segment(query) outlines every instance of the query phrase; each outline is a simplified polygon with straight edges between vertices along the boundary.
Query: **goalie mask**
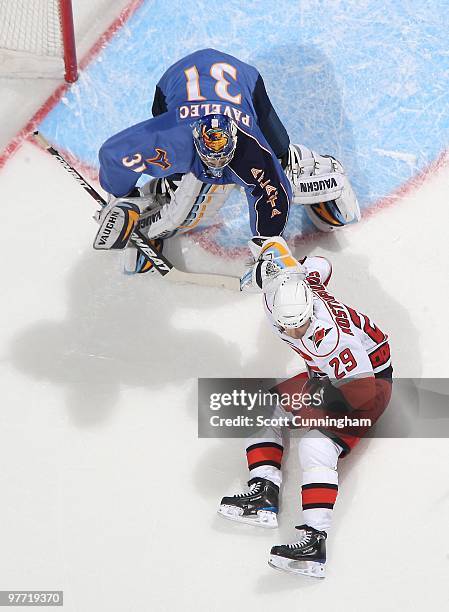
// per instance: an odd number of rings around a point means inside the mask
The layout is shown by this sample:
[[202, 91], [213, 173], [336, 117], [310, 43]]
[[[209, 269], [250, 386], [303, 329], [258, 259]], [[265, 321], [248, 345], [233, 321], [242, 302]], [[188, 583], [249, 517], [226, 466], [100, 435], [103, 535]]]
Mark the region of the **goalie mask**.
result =
[[233, 120], [224, 115], [218, 114], [207, 115], [202, 118], [193, 125], [193, 137], [196, 150], [201, 160], [206, 166], [212, 175], [216, 177], [222, 176], [222, 170], [232, 159], [234, 155], [237, 142], [237, 126]]

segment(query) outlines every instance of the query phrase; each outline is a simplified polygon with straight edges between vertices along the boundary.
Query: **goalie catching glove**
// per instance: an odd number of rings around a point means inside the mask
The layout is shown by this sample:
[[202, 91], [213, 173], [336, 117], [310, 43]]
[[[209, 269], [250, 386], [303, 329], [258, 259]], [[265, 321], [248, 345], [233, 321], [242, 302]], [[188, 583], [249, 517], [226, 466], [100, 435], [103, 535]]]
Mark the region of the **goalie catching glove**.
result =
[[302, 280], [306, 275], [303, 266], [293, 257], [287, 244], [283, 238], [278, 236], [272, 237], [262, 237], [256, 236], [249, 241], [248, 245], [253, 257], [253, 261], [250, 267], [242, 277], [240, 283], [241, 291], [250, 292], [258, 292], [271, 293], [275, 291], [278, 287], [287, 273], [294, 273], [299, 275]]
[[293, 192], [293, 203], [305, 206], [305, 210], [310, 219], [319, 230], [327, 232], [332, 230], [360, 220], [360, 209], [354, 192], [342, 164], [332, 156], [319, 154], [302, 145], [290, 145], [285, 172], [291, 183]]

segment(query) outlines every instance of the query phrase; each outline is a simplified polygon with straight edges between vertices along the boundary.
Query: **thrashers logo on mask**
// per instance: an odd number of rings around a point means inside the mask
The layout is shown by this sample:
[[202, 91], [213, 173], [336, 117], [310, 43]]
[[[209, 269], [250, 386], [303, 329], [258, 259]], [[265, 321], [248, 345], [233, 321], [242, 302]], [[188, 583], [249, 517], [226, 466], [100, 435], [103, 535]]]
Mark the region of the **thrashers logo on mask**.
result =
[[220, 152], [225, 148], [228, 143], [229, 139], [228, 135], [220, 128], [213, 128], [206, 130], [206, 128], [203, 124], [201, 135], [204, 143], [207, 148], [212, 151], [216, 153]]

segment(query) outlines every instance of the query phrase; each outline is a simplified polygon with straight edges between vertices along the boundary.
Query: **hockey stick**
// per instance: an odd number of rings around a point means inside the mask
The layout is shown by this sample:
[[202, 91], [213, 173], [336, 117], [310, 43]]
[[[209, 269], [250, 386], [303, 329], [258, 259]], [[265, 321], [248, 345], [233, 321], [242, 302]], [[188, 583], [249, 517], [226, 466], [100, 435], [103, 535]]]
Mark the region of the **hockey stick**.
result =
[[[131, 234], [131, 242], [137, 249], [154, 267], [162, 276], [173, 282], [185, 282], [203, 286], [216, 287], [221, 287], [236, 291], [240, 291], [240, 282], [239, 278], [230, 276], [215, 274], [206, 274], [185, 272], [177, 269], [173, 265], [163, 254], [159, 253], [154, 249], [149, 240], [138, 228]], [[64, 168], [89, 194], [101, 207], [106, 206], [106, 201], [70, 164], [38, 131], [33, 133], [34, 138], [40, 146], [54, 156]]]

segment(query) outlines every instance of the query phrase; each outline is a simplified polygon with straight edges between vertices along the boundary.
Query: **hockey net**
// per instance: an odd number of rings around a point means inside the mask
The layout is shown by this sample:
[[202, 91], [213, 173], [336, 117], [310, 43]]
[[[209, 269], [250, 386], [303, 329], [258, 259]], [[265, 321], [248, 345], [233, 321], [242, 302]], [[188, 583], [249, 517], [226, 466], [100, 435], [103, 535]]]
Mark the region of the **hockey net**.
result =
[[67, 82], [74, 82], [77, 78], [77, 66], [73, 23], [72, 4], [71, 0], [0, 0], [0, 76], [7, 76], [25, 78], [59, 78], [63, 75]]

